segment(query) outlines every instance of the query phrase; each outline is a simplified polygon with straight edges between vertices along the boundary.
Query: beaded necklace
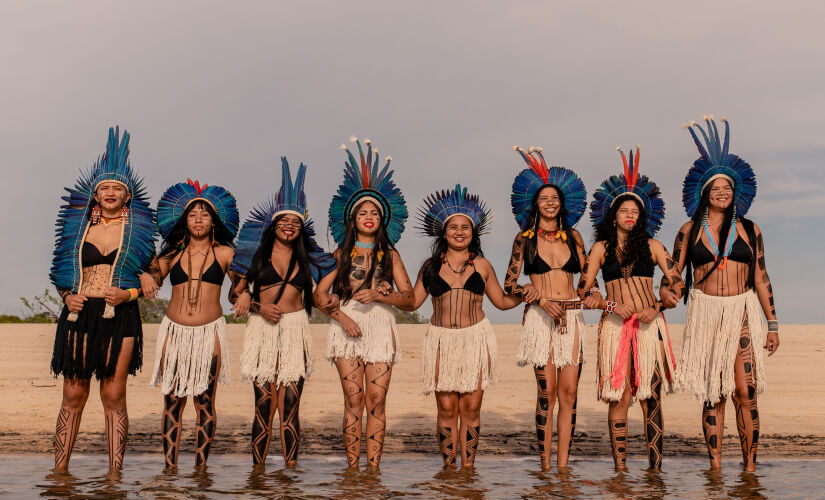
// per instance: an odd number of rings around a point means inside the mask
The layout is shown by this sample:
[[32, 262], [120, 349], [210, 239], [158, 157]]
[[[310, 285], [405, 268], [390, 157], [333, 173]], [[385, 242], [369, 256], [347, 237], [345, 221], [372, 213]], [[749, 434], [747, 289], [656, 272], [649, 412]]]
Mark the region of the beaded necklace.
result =
[[[731, 226], [725, 248], [722, 257], [722, 262], [718, 265], [719, 269], [723, 270], [725, 269], [728, 257], [732, 250], [732, 246], [736, 236], [736, 220], [734, 216], [731, 221]], [[710, 244], [712, 252], [715, 256], [715, 260], [719, 259], [718, 253], [719, 249], [710, 231], [707, 216], [707, 214], [704, 215], [702, 223]]]

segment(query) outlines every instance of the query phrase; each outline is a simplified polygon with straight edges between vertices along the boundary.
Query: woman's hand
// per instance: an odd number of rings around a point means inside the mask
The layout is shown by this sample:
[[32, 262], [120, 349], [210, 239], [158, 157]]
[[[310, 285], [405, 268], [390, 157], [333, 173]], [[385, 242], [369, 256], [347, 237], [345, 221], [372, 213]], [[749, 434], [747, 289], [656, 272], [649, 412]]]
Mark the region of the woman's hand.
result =
[[261, 304], [260, 309], [260, 313], [263, 318], [270, 323], [275, 324], [279, 321], [281, 316], [282, 316], [283, 312], [277, 305], [273, 304]]
[[385, 296], [388, 295], [394, 291], [394, 290], [393, 286], [388, 283], [390, 282], [385, 281], [381, 281], [376, 287], [375, 289], [380, 293]]
[[131, 293], [127, 290], [112, 286], [107, 289], [104, 297], [106, 303], [115, 306], [119, 305], [124, 302], [128, 301], [131, 297]]
[[618, 303], [615, 307], [613, 312], [624, 320], [627, 319], [633, 315], [633, 310], [628, 306], [624, 304]]
[[655, 307], [648, 307], [637, 313], [637, 318], [640, 323], [646, 324], [651, 322], [655, 319], [658, 312]]
[[763, 347], [768, 350], [770, 357], [775, 353], [779, 346], [778, 332], [773, 332], [769, 331], [767, 335], [766, 343]]
[[369, 304], [369, 303], [382, 301], [384, 295], [380, 292], [376, 290], [372, 289], [363, 289], [353, 294], [352, 298], [357, 301], [363, 304]]
[[233, 318], [244, 317], [248, 315], [251, 303], [251, 295], [246, 291], [237, 297], [235, 304], [233, 304], [231, 308], [234, 312]]
[[587, 295], [583, 301], [583, 305], [585, 309], [601, 309], [602, 297], [599, 292], [594, 292]]
[[533, 284], [529, 283], [522, 287], [523, 293], [523, 301], [529, 303], [533, 303], [539, 299], [540, 295], [538, 291]]
[[676, 307], [679, 299], [675, 293], [669, 288], [665, 287], [660, 287], [660, 297], [662, 304], [665, 308], [671, 308]]
[[342, 314], [338, 320], [347, 336], [352, 337], [361, 337], [362, 333], [356, 322], [347, 316]]
[[159, 288], [154, 278], [149, 274], [149, 273], [145, 272], [140, 275], [139, 279], [144, 298], [148, 300], [152, 300], [156, 298]]
[[84, 302], [88, 300], [86, 296], [82, 294], [70, 294], [66, 296], [64, 301], [69, 311], [75, 313], [79, 313], [83, 308]]
[[564, 316], [565, 312], [562, 308], [557, 302], [550, 300], [546, 300], [541, 307], [546, 313], [555, 319], [560, 319]]

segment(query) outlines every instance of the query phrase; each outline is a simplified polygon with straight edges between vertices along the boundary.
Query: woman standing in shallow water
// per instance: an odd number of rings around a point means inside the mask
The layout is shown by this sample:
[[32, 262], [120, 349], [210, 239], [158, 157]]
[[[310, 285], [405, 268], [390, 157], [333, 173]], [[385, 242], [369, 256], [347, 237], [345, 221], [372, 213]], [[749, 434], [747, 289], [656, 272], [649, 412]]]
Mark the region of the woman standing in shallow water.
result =
[[[518, 366], [532, 365], [537, 383], [536, 429], [542, 469], [549, 470], [551, 462], [553, 409], [557, 398], [559, 402], [557, 467], [566, 467], [575, 425], [577, 390], [583, 359], [582, 337], [584, 333], [582, 306], [573, 283], [574, 276], [585, 266], [585, 249], [581, 236], [573, 227], [583, 214], [586, 207], [586, 193], [584, 185], [575, 173], [563, 167], [547, 167], [540, 148], [530, 148], [527, 152], [516, 146], [516, 150], [529, 165], [515, 179], [511, 196], [512, 210], [521, 229], [514, 242], [503, 290], [527, 302], [517, 357]], [[597, 307], [601, 298], [595, 282], [584, 301], [588, 308]], [[523, 266], [531, 282], [525, 285], [517, 284]]]
[[118, 129], [110, 129], [105, 154], [77, 182], [64, 198], [57, 224], [58, 235], [50, 277], [65, 305], [57, 324], [51, 368], [54, 375], [63, 375], [63, 396], [55, 432], [55, 469], [64, 469], [68, 467], [93, 376], [100, 380], [100, 395], [104, 410], [106, 437], [110, 469], [122, 468], [129, 423], [126, 402], [126, 381], [129, 374], [134, 375], [142, 366], [142, 328], [137, 300], [140, 291], [152, 297], [156, 290], [155, 280], [146, 271], [152, 258], [157, 231], [153, 212], [148, 204], [142, 181], [132, 169], [128, 160], [130, 135], [125, 131], [121, 139]]
[[[756, 193], [755, 176], [749, 164], [737, 156], [728, 153], [729, 125], [725, 118], [725, 136], [722, 142], [712, 116], [706, 116], [707, 133], [694, 122], [687, 126], [702, 156], [694, 162], [684, 182], [683, 201], [690, 220], [681, 227], [674, 245], [677, 274], [685, 271], [689, 294], [686, 298], [688, 310], [679, 368], [676, 379], [677, 387], [690, 392], [703, 403], [702, 422], [711, 468], [721, 468], [721, 453], [726, 399], [733, 399], [745, 470], [755, 470], [759, 429], [757, 395], [765, 390], [766, 384], [763, 349], [771, 356], [779, 346], [778, 328], [771, 285], [766, 268], [762, 233], [757, 225], [744, 217]], [[662, 301], [669, 306], [675, 305], [683, 291], [661, 286]], [[700, 131], [705, 141], [704, 147], [693, 129]], [[767, 330], [760, 309], [767, 319]]]
[[299, 407], [304, 384], [313, 369], [312, 339], [308, 327], [313, 301], [311, 292], [314, 283], [335, 265], [331, 255], [322, 251], [315, 242], [313, 221], [308, 216], [304, 186], [306, 167], [301, 163], [293, 183], [287, 159], [282, 157], [282, 183], [275, 198], [257, 206], [245, 222], [238, 239], [238, 249], [231, 268], [233, 283], [230, 298], [237, 317], [249, 314], [241, 358], [241, 374], [244, 381], [253, 383], [255, 402], [251, 437], [253, 464], [265, 464], [272, 435], [274, 414], [279, 413], [280, 440], [286, 467], [291, 468], [297, 464], [300, 439]]
[[492, 265], [483, 256], [479, 239], [490, 221], [489, 212], [477, 196], [468, 194], [466, 189], [458, 185], [453, 190], [436, 193], [427, 198], [420, 212], [420, 228], [424, 234], [434, 238], [431, 257], [422, 265], [414, 290], [415, 301], [407, 310], [414, 310], [421, 306], [428, 295], [432, 295], [433, 313], [423, 342], [421, 362], [421, 377], [425, 395], [435, 391], [438, 412], [437, 423], [439, 446], [445, 466], [454, 466], [460, 446], [462, 467], [473, 467], [480, 436], [480, 412], [483, 395], [489, 384], [498, 381], [496, 337], [490, 322], [485, 316], [482, 307], [485, 294], [498, 309], [510, 309], [521, 303], [520, 299], [505, 295], [498, 282]]
[[234, 197], [222, 187], [205, 185], [189, 180], [170, 187], [158, 202], [158, 225], [164, 241], [156, 264], [162, 281], [168, 274], [172, 287], [171, 299], [158, 331], [154, 368], [150, 385], [160, 385], [165, 400], [161, 426], [164, 456], [167, 468], [176, 467], [183, 425], [182, 417], [187, 398], [192, 397], [197, 414], [195, 462], [196, 467], [205, 466], [217, 427], [216, 399], [217, 383], [228, 384], [230, 372], [226, 325], [220, 301], [220, 292], [228, 266], [234, 256], [233, 241], [238, 229], [239, 216]]
[[631, 151], [629, 163], [623, 152], [624, 174], [607, 178], [595, 193], [591, 206], [591, 215], [596, 231], [596, 242], [591, 249], [588, 268], [579, 289], [581, 294], [593, 284], [600, 268], [605, 285], [607, 298], [598, 331], [598, 396], [609, 404], [608, 419], [609, 433], [616, 470], [625, 470], [627, 453], [627, 413], [632, 400], [638, 400], [642, 409], [649, 465], [654, 471], [661, 468], [664, 429], [661, 400], [662, 390], [670, 392], [674, 369], [674, 360], [667, 325], [653, 290], [653, 275], [656, 264], [666, 274], [669, 286], [679, 286], [681, 281], [674, 271], [673, 261], [663, 245], [652, 237], [659, 228], [664, 217], [664, 205], [657, 186], [645, 176], [638, 175], [639, 151], [637, 146], [635, 158]]
[[[363, 414], [367, 408], [366, 449], [368, 465], [376, 468], [380, 462], [386, 428], [386, 398], [393, 366], [401, 357], [394, 311], [391, 306], [408, 309], [413, 301], [412, 286], [399, 254], [394, 247], [404, 228], [407, 212], [403, 196], [392, 180], [389, 156], [383, 169], [379, 170], [378, 151], [374, 151], [369, 140], [365, 140], [368, 149], [365, 157], [360, 141], [353, 137], [359, 151], [360, 163], [344, 145], [348, 156], [344, 181], [333, 198], [329, 211], [330, 230], [338, 248], [334, 253], [338, 268], [320, 280], [314, 294], [315, 304], [332, 317], [327, 342], [326, 357], [335, 364], [341, 378], [345, 406], [343, 429], [348, 466], [357, 466], [360, 458]], [[377, 290], [377, 286], [386, 282], [398, 290], [385, 294]], [[330, 308], [336, 297], [340, 302], [340, 308]], [[335, 297], [330, 299], [329, 288]]]

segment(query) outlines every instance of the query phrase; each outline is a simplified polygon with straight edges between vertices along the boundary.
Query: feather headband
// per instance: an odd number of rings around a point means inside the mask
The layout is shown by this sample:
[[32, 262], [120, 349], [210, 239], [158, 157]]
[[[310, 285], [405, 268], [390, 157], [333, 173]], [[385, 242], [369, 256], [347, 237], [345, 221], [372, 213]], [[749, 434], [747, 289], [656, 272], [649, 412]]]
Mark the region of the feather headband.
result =
[[457, 184], [454, 189], [434, 193], [425, 198], [423, 206], [419, 208], [418, 213], [419, 224], [418, 228], [423, 234], [434, 237], [441, 235], [444, 227], [449, 219], [458, 215], [466, 216], [477, 231], [479, 235], [486, 233], [492, 220], [490, 211], [480, 199], [478, 195], [468, 193], [466, 188]]
[[167, 238], [176, 224], [187, 208], [196, 201], [202, 201], [210, 205], [217, 214], [219, 219], [230, 232], [234, 238], [238, 231], [239, 223], [239, 213], [234, 196], [223, 187], [205, 184], [200, 185], [199, 181], [188, 179], [186, 183], [178, 183], [167, 189], [161, 197], [158, 203], [157, 213], [159, 230], [163, 238]]

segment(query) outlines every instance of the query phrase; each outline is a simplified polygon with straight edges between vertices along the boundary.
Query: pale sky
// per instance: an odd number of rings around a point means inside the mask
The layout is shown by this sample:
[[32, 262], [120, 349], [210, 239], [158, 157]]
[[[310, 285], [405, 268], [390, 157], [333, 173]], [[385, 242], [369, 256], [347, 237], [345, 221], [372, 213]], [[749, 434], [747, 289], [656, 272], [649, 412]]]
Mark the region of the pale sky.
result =
[[[352, 134], [370, 138], [383, 154], [392, 154], [395, 177], [413, 214], [426, 194], [461, 183], [482, 196], [495, 213], [491, 232], [482, 242], [502, 281], [516, 225], [508, 206], [512, 179], [525, 165], [510, 147], [541, 145], [549, 162], [576, 170], [591, 195], [603, 178], [621, 170], [616, 147], [642, 147], [641, 170], [661, 186], [667, 209], [666, 222], [657, 236], [670, 249], [677, 228], [687, 219], [681, 204], [681, 181], [698, 152], [681, 124], [707, 113], [727, 116], [732, 125], [731, 150], [751, 163], [758, 177], [758, 194], [749, 215], [763, 230], [779, 320], [785, 323], [822, 323], [825, 275], [821, 255], [825, 209], [825, 33], [825, 4], [818, 2], [504, 2], [452, 1], [400, 2], [57, 2], [7, 1], [0, 4], [0, 169], [0, 215], [5, 235], [0, 246], [5, 278], [0, 295], [0, 312], [21, 314], [20, 296], [31, 296], [47, 288], [55, 219], [63, 190], [104, 151], [108, 127], [118, 124], [132, 133], [131, 163], [145, 178], [154, 206], [165, 188], [189, 177], [228, 188], [237, 198], [243, 219], [256, 203], [272, 195], [280, 183], [280, 156], [308, 164], [307, 194], [311, 214], [324, 235], [328, 202], [342, 178], [344, 155], [337, 147]], [[412, 219], [398, 247], [413, 280], [430, 243], [417, 235]], [[518, 322], [521, 312], [498, 312], [487, 302], [485, 310], [497, 322]], [[578, 226], [589, 247], [593, 234], [587, 213]], [[682, 308], [667, 315], [672, 323], [685, 322]]]

